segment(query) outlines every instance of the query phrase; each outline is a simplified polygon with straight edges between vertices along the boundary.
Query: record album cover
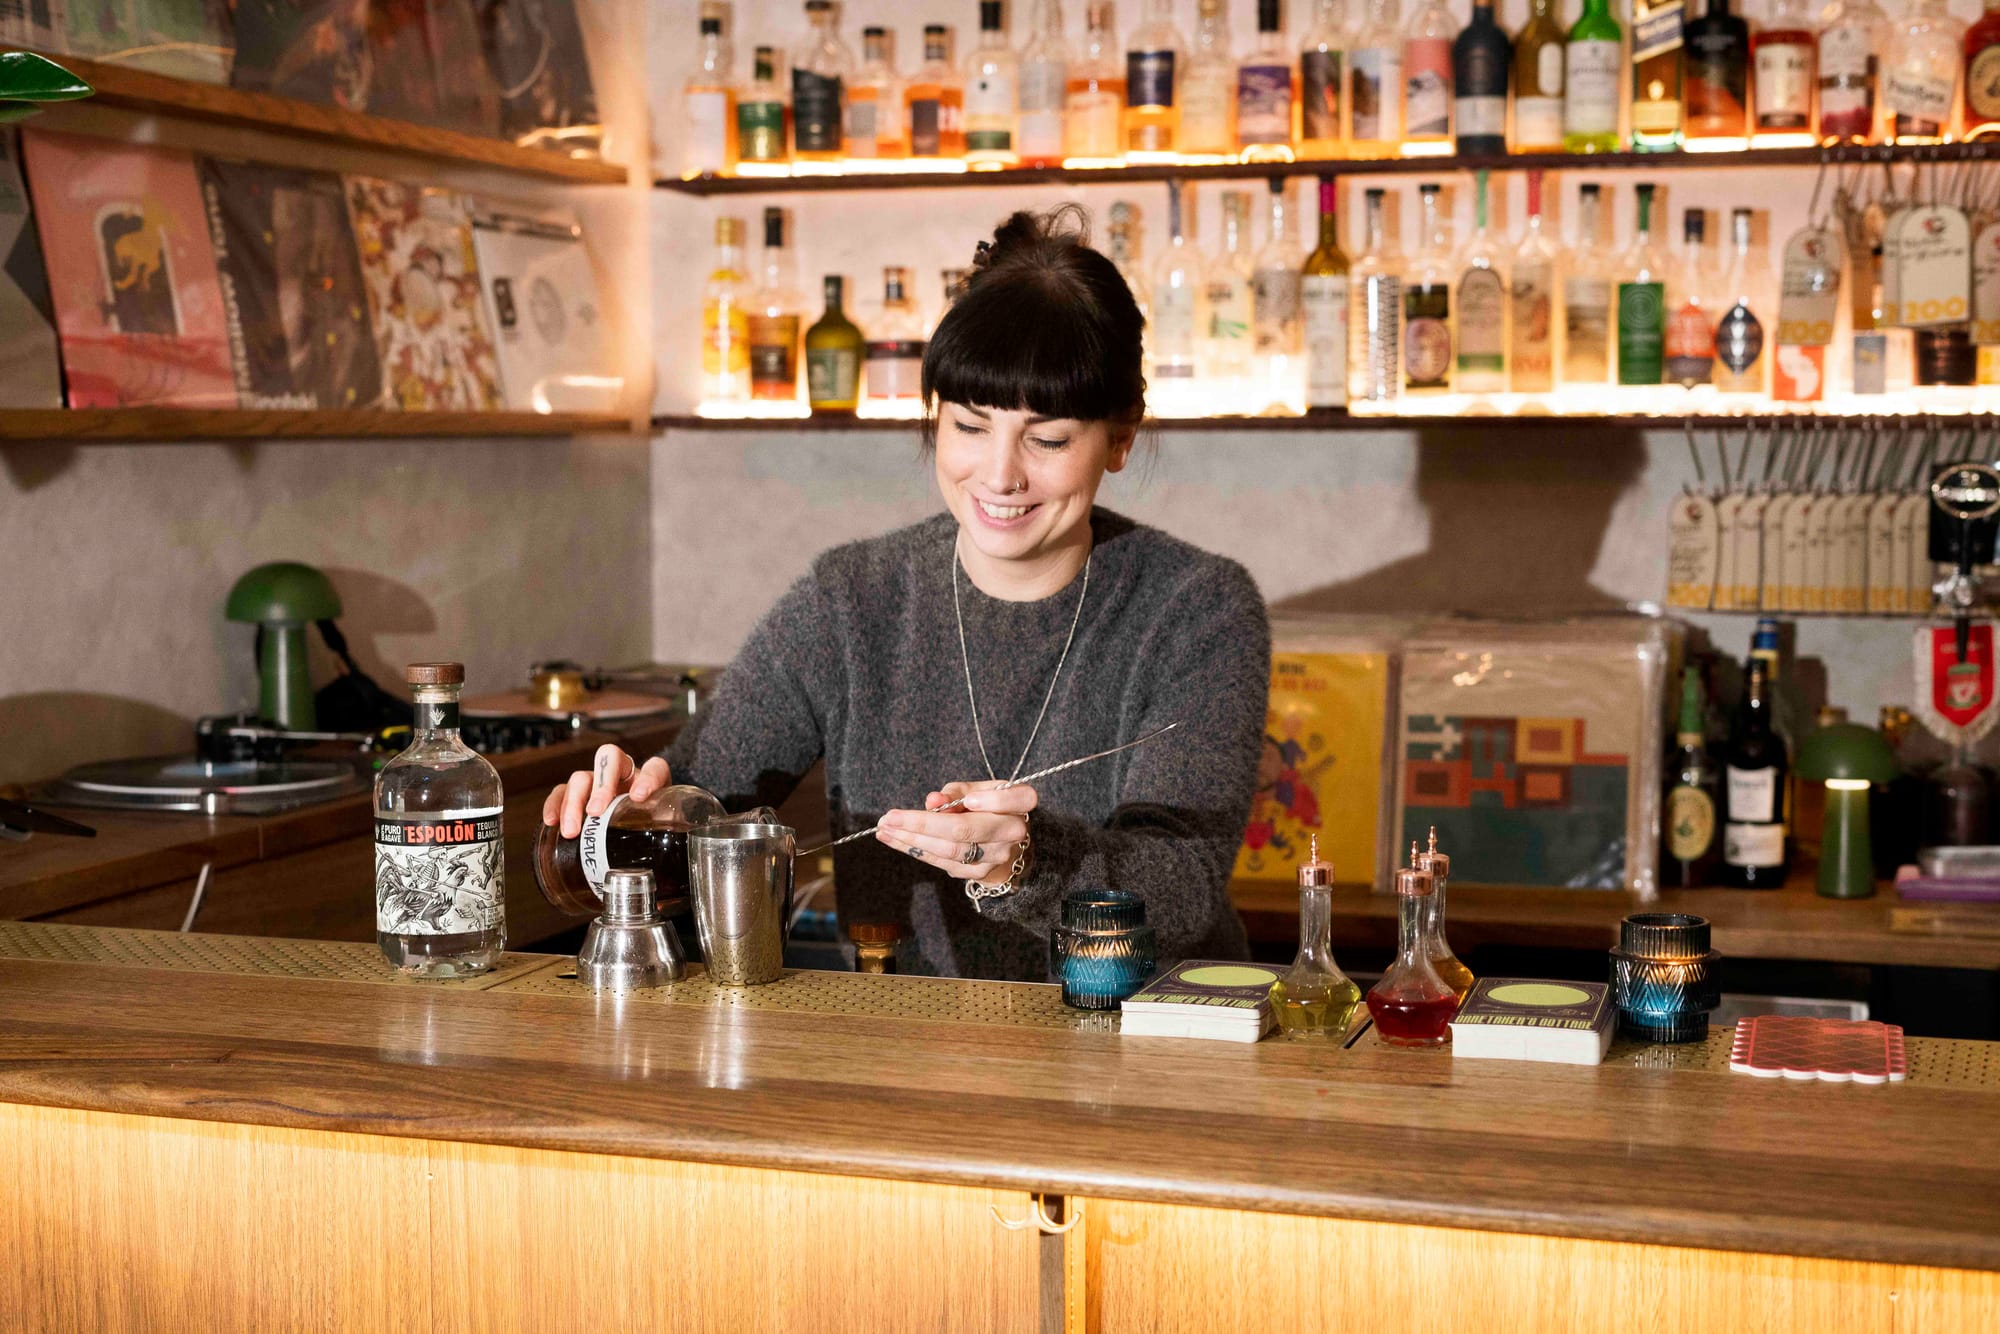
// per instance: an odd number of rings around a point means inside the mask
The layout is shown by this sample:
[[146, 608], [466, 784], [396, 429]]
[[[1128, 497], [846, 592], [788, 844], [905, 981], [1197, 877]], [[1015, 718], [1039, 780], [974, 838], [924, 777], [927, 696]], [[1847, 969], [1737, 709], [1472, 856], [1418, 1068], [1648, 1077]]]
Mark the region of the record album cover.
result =
[[482, 50], [481, 33], [471, 0], [425, 0], [426, 31], [434, 68], [435, 102], [430, 123], [437, 127], [490, 138], [499, 137], [501, 130], [501, 93], [497, 78], [487, 62], [475, 54]]
[[0, 45], [23, 47], [46, 53], [61, 53], [66, 42], [68, 24], [65, 0], [0, 0]]
[[355, 111], [368, 111], [374, 72], [374, 55], [369, 42], [370, 0], [235, 0], [236, 51], [230, 79], [236, 88], [285, 96]]
[[56, 408], [62, 405], [57, 339], [43, 259], [18, 161], [15, 136], [0, 129], [0, 408]]
[[23, 155], [40, 239], [45, 250], [70, 408], [95, 408], [146, 405], [206, 408], [234, 408], [236, 396], [220, 289], [194, 159], [185, 151], [30, 129], [23, 131]]
[[66, 53], [194, 81], [223, 84], [229, 81], [234, 45], [233, 21], [226, 0], [64, 0], [67, 13]]
[[565, 214], [533, 215], [474, 207], [473, 224], [480, 279], [497, 344], [502, 383], [509, 408], [526, 411], [599, 411], [613, 409], [622, 384], [611, 365], [611, 349], [588, 252], [573, 216]]
[[601, 144], [602, 130], [589, 63], [574, 0], [475, 0], [483, 48], [500, 93], [500, 134], [519, 144], [544, 144], [577, 152], [595, 152]]
[[375, 406], [381, 395], [382, 380], [367, 298], [341, 180], [335, 175], [203, 158], [199, 166], [225, 306], [239, 400], [244, 408], [338, 409]]
[[349, 211], [367, 290], [388, 405], [409, 410], [494, 410], [503, 407], [494, 342], [481, 297], [468, 201], [457, 193], [356, 176], [346, 180]]
[[366, 110], [373, 114], [435, 126], [443, 123], [438, 65], [432, 37], [427, 0], [370, 0], [366, 32], [373, 67]]

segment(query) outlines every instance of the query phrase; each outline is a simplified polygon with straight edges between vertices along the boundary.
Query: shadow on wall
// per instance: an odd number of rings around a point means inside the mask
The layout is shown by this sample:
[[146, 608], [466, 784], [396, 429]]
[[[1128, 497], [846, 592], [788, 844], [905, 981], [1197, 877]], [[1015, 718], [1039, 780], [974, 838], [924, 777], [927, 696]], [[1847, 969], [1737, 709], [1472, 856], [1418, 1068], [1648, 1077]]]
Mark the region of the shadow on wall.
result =
[[1638, 431], [1535, 433], [1532, 427], [1511, 424], [1482, 431], [1470, 424], [1461, 428], [1424, 430], [1417, 439], [1415, 491], [1429, 515], [1430, 545], [1423, 553], [1274, 603], [1277, 612], [1461, 612], [1549, 615], [1569, 611], [1618, 609], [1625, 603], [1589, 583], [1620, 499], [1644, 472], [1647, 452]]
[[76, 765], [105, 759], [188, 752], [193, 748], [192, 720], [159, 706], [117, 696], [85, 692], [39, 692], [0, 698], [0, 783], [26, 783], [51, 778]]
[[[438, 630], [438, 619], [429, 602], [413, 586], [379, 573], [349, 567], [321, 566], [340, 598], [343, 610], [338, 622], [358, 667], [392, 695], [404, 694], [405, 661], [390, 662], [380, 647], [379, 638], [385, 635], [431, 634]], [[309, 636], [313, 681], [318, 688], [338, 675], [338, 664], [314, 630]], [[246, 646], [243, 661], [251, 662]], [[255, 672], [248, 677], [255, 689]]]

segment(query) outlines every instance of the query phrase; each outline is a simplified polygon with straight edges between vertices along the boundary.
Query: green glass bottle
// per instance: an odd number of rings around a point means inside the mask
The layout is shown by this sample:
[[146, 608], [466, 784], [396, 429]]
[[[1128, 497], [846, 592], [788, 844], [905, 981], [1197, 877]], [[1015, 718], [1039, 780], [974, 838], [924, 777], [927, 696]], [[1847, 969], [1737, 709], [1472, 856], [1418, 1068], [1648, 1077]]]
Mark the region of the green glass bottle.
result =
[[1622, 90], [1622, 28], [1609, 10], [1609, 0], [1585, 0], [1579, 18], [1571, 28], [1564, 50], [1565, 78], [1563, 121], [1563, 141], [1566, 151], [1583, 153], [1616, 151], [1619, 146], [1618, 123]]
[[1720, 869], [1721, 855], [1720, 824], [1721, 772], [1707, 751], [1705, 709], [1699, 669], [1687, 665], [1683, 670], [1681, 702], [1675, 747], [1669, 756], [1662, 823], [1662, 886], [1668, 888], [1694, 888], [1715, 884]]
[[844, 280], [839, 275], [829, 275], [824, 278], [825, 314], [806, 331], [805, 348], [809, 407], [814, 411], [853, 411], [857, 405], [860, 369], [863, 361], [864, 341], [861, 331], [846, 316], [843, 309]]
[[1636, 187], [1638, 199], [1637, 226], [1633, 244], [1618, 268], [1616, 327], [1618, 357], [1617, 384], [1629, 386], [1659, 385], [1664, 375], [1665, 296], [1664, 291], [1665, 259], [1652, 240], [1651, 219], [1655, 186], [1642, 183]]

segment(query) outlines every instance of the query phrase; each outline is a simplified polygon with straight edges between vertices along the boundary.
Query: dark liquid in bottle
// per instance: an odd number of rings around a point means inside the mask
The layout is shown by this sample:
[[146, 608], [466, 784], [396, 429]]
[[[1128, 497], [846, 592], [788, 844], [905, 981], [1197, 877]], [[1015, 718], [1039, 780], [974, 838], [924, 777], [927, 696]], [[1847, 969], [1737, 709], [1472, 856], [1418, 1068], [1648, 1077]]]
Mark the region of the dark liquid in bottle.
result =
[[[606, 830], [606, 858], [609, 870], [644, 870], [652, 873], [656, 888], [656, 902], [663, 916], [670, 916], [686, 907], [690, 893], [687, 831], [664, 828], [612, 828]], [[562, 838], [554, 827], [544, 826], [538, 831], [535, 849], [538, 880], [553, 905], [578, 916], [595, 916], [601, 908], [582, 867], [580, 840]]]
[[1437, 996], [1391, 997], [1371, 992], [1366, 998], [1368, 1007], [1383, 1040], [1393, 1045], [1437, 1045], [1448, 1040], [1448, 1025], [1458, 1009], [1458, 998], [1448, 991]]

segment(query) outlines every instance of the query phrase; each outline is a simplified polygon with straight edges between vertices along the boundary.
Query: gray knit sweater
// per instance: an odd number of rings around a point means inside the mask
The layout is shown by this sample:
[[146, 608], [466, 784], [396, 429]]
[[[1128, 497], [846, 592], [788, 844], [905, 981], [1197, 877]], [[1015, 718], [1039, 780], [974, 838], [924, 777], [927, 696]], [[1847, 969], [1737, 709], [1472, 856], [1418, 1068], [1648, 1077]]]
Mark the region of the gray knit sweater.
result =
[[[841, 922], [898, 921], [910, 936], [899, 961], [904, 971], [1016, 980], [1047, 980], [1050, 933], [1067, 890], [1115, 887], [1143, 895], [1164, 964], [1186, 957], [1247, 958], [1246, 936], [1225, 890], [1255, 784], [1267, 700], [1271, 635], [1261, 595], [1242, 566], [1098, 508], [1087, 595], [1073, 646], [1023, 773], [1116, 745], [1176, 719], [1182, 727], [1144, 747], [1042, 780], [1033, 825], [1035, 864], [1017, 892], [973, 907], [958, 882], [927, 863], [863, 838], [834, 854]], [[823, 757], [831, 826], [836, 836], [872, 825], [886, 809], [921, 807], [925, 794], [951, 781], [987, 779], [971, 720], [952, 599], [955, 521], [946, 513], [896, 532], [826, 551], [762, 620], [736, 658], [699, 725], [680, 735], [667, 754], [676, 779], [709, 788], [732, 810], [782, 801]], [[960, 575], [965, 631], [987, 750], [999, 777], [1009, 776], [1027, 740], [1077, 607], [1081, 578], [1047, 599], [1022, 604], [990, 598]]]

